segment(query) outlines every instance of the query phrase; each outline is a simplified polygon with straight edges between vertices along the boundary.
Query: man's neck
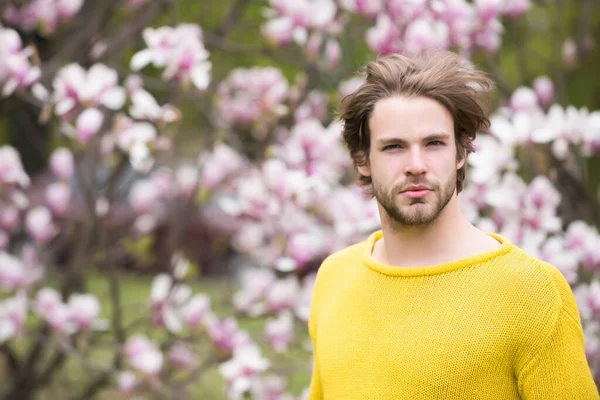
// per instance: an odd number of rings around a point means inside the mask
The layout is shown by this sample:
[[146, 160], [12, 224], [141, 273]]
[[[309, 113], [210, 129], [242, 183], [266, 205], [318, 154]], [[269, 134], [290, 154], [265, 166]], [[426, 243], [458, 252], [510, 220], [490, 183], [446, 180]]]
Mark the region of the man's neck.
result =
[[382, 226], [383, 238], [377, 242], [373, 252], [373, 257], [384, 264], [399, 266], [420, 266], [440, 264], [478, 252], [477, 248], [482, 245], [472, 246], [468, 244], [474, 240], [485, 241], [484, 234], [471, 225], [459, 211], [456, 197], [454, 197], [435, 220], [427, 225], [407, 227], [399, 226], [386, 218], [382, 216]]

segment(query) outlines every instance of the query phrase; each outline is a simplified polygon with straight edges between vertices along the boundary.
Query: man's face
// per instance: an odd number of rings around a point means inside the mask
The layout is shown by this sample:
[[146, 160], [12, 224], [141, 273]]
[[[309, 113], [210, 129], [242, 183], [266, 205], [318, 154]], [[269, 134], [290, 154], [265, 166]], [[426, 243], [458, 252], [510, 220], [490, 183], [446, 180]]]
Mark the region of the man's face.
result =
[[455, 194], [457, 170], [463, 166], [464, 160], [457, 161], [453, 119], [450, 113], [437, 101], [424, 97], [411, 98], [397, 96], [379, 100], [375, 105], [369, 121], [371, 145], [368, 164], [358, 168], [361, 174], [372, 178], [374, 196], [391, 221], [405, 227], [428, 224], [435, 220]]

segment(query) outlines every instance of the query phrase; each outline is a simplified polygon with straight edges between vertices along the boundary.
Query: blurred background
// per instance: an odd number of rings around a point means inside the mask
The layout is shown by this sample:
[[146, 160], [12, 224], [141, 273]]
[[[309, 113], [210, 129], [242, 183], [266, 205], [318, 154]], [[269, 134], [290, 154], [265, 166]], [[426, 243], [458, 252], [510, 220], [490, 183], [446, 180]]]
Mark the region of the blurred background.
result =
[[410, 53], [436, 48], [455, 50], [491, 76], [498, 86], [490, 98], [492, 128], [477, 135], [475, 153], [470, 156], [465, 190], [458, 196], [464, 214], [481, 229], [500, 233], [531, 254], [558, 267], [575, 292], [584, 329], [588, 362], [598, 384], [600, 377], [600, 84], [599, 74], [600, 5], [597, 0], [393, 0], [3, 0], [0, 11], [0, 399], [183, 398], [288, 400], [305, 398], [311, 372], [311, 346], [306, 324], [315, 272], [326, 255], [364, 239], [380, 225], [374, 201], [361, 193], [335, 117], [336, 104], [363, 83], [359, 68], [379, 54]]

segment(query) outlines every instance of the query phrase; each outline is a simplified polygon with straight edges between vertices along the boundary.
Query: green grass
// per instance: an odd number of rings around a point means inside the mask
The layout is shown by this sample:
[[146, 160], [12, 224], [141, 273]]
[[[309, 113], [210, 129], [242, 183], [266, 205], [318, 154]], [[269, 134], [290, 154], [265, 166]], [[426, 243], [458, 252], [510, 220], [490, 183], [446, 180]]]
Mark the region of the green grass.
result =
[[[240, 328], [247, 330], [255, 341], [261, 345], [264, 355], [272, 361], [272, 367], [270, 371], [288, 379], [288, 391], [298, 396], [310, 381], [310, 351], [307, 351], [309, 340], [305, 325], [301, 323], [296, 323], [294, 340], [287, 352], [279, 354], [272, 351], [264, 341], [263, 332], [265, 319], [238, 317]], [[147, 275], [137, 275], [124, 273], [119, 280], [124, 327], [128, 327], [127, 336], [137, 333], [144, 333], [158, 344], [168, 333], [163, 329], [152, 329], [147, 303], [153, 276]], [[40, 394], [39, 400], [51, 400], [69, 398], [69, 394], [79, 393], [98, 374], [77, 357], [70, 357], [54, 375], [52, 381]], [[220, 318], [233, 315], [231, 300], [236, 287], [232, 279], [213, 279], [197, 280], [189, 283], [194, 293], [203, 292], [211, 297], [213, 311]], [[195, 379], [186, 398], [225, 399], [224, 384], [215, 364]], [[84, 335], [79, 337], [81, 348], [93, 362], [107, 367], [111, 366], [114, 355], [119, 349], [115, 347], [112, 332], [108, 331], [100, 336], [98, 343], [93, 343]], [[98, 273], [90, 273], [86, 278], [86, 285], [89, 292], [98, 296], [102, 304], [101, 317], [111, 320], [110, 290], [107, 279]], [[195, 342], [197, 352], [203, 360], [211, 353], [209, 339], [200, 334]], [[113, 388], [100, 391], [95, 398], [103, 400], [124, 398]], [[32, 343], [32, 338], [23, 338], [16, 345], [20, 353], [24, 353]]]

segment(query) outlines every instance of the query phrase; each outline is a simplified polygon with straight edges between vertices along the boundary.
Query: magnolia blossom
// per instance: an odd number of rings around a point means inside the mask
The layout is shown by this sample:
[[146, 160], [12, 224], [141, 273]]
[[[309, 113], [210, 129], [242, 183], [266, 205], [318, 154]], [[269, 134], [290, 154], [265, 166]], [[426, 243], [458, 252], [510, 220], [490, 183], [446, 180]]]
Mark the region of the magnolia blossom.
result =
[[45, 35], [53, 34], [57, 29], [58, 25], [69, 21], [79, 12], [83, 4], [83, 0], [33, 0], [18, 8], [14, 5], [9, 5], [5, 8], [3, 17], [13, 25], [18, 25], [22, 30], [31, 31], [38, 28], [40, 32]]
[[291, 312], [284, 312], [276, 319], [270, 319], [265, 326], [264, 334], [270, 344], [276, 352], [282, 352], [286, 350], [293, 337], [293, 318]]
[[28, 233], [36, 242], [42, 245], [47, 243], [54, 237], [57, 232], [57, 228], [52, 221], [52, 216], [48, 208], [39, 205], [28, 212], [25, 219], [25, 226]]
[[258, 347], [254, 344], [248, 344], [236, 347], [233, 353], [233, 358], [220, 366], [219, 370], [227, 384], [229, 398], [234, 400], [243, 398], [243, 395], [251, 389], [255, 380], [259, 378], [259, 374], [267, 369], [270, 365], [269, 361], [262, 356]]
[[181, 308], [191, 296], [191, 289], [188, 285], [175, 284], [170, 276], [166, 274], [159, 274], [154, 278], [151, 289], [150, 299], [153, 318], [153, 323], [158, 326], [165, 326], [170, 332], [177, 333], [183, 329], [180, 312]]
[[134, 372], [130, 371], [123, 371], [118, 376], [118, 381], [119, 391], [123, 394], [128, 394], [132, 393], [137, 383], [137, 378]]
[[76, 332], [78, 328], [77, 324], [72, 318], [71, 309], [67, 304], [63, 303], [61, 294], [54, 289], [50, 288], [43, 288], [37, 294], [34, 306], [34, 310], [39, 317], [50, 325], [54, 331], [60, 334], [70, 335]]
[[[118, 75], [116, 71], [103, 64], [95, 64], [87, 71], [78, 64], [73, 63], [67, 65], [59, 70], [53, 82], [54, 91], [52, 95], [52, 100], [55, 105], [55, 114], [62, 118], [69, 119], [75, 115], [75, 110], [79, 107], [85, 108], [103, 106], [116, 111], [121, 108], [125, 100], [125, 90], [118, 85]], [[90, 126], [97, 126], [98, 115], [91, 117]]]
[[132, 105], [129, 110], [129, 114], [134, 118], [139, 119], [146, 119], [151, 121], [168, 123], [176, 121], [180, 118], [180, 113], [175, 107], [169, 104], [159, 106], [156, 100], [150, 93], [145, 90], [139, 88], [132, 91], [131, 96]]
[[270, 286], [275, 280], [275, 275], [272, 270], [263, 268], [250, 268], [244, 270], [240, 279], [241, 287], [235, 294], [233, 299], [233, 303], [237, 311], [246, 313], [251, 316], [256, 316], [264, 314], [267, 310], [267, 306], [265, 300], [265, 296]]
[[129, 201], [135, 212], [141, 214], [150, 212], [156, 204], [160, 194], [156, 185], [150, 180], [139, 180], [134, 182], [129, 193]]
[[349, 159], [341, 141], [341, 124], [333, 123], [325, 129], [319, 121], [311, 119], [296, 124], [293, 128], [288, 139], [284, 144], [276, 147], [276, 155], [290, 167], [294, 169], [300, 169], [308, 175], [316, 175], [331, 182], [336, 182], [349, 166]]
[[207, 89], [210, 79], [211, 64], [208, 60], [209, 54], [204, 46], [202, 30], [198, 25], [190, 24], [181, 24], [174, 28], [166, 26], [155, 28], [145, 28], [142, 34], [145, 42], [148, 47], [134, 54], [130, 63], [132, 70], [137, 71], [150, 64], [158, 68], [165, 68], [161, 77], [165, 80], [175, 80], [185, 86], [190, 82], [199, 90]]
[[96, 321], [100, 313], [100, 303], [97, 297], [91, 294], [72, 294], [69, 299], [68, 305], [71, 313], [71, 319], [79, 330], [88, 329], [92, 327], [94, 322]]
[[205, 317], [210, 313], [210, 299], [207, 295], [199, 293], [193, 296], [184, 304], [181, 306], [180, 311], [181, 319], [185, 325], [194, 328], [203, 322]]
[[353, 93], [360, 88], [361, 85], [365, 82], [364, 78], [360, 77], [353, 77], [343, 81], [339, 83], [338, 90], [338, 98], [341, 100], [347, 96]]
[[127, 358], [130, 365], [136, 370], [147, 376], [156, 376], [162, 368], [163, 364], [163, 355], [157, 347], [145, 337], [141, 335], [136, 335], [129, 338], [125, 344], [123, 350]]
[[534, 80], [533, 85], [532, 85], [540, 105], [545, 107], [551, 104], [554, 98], [554, 86], [552, 82], [549, 77], [545, 76], [540, 76]]
[[39, 67], [32, 64], [30, 59], [34, 52], [32, 47], [23, 48], [21, 39], [18, 33], [12, 29], [0, 27], [0, 43], [3, 43], [0, 47], [0, 88], [2, 96], [6, 97], [10, 95], [16, 90], [28, 87], [38, 80], [41, 75], [41, 71]]
[[76, 123], [76, 127], [75, 136], [80, 143], [85, 144], [89, 142], [94, 135], [98, 132], [102, 125], [104, 118], [103, 113], [99, 110], [95, 108], [90, 108], [83, 111], [78, 117]]
[[207, 314], [203, 320], [205, 330], [215, 349], [220, 353], [226, 355], [231, 355], [236, 348], [249, 344], [250, 340], [248, 333], [239, 329], [236, 321], [232, 316], [221, 321], [214, 314]]
[[19, 215], [20, 217], [19, 209], [15, 205], [5, 204], [0, 210], [0, 228], [8, 231], [12, 231], [18, 226], [19, 222]]
[[237, 68], [230, 72], [226, 79], [221, 82], [218, 89], [218, 96], [217, 111], [225, 124], [236, 127], [248, 128], [255, 124], [265, 124], [271, 119], [284, 114], [287, 110], [284, 104], [288, 91], [288, 83], [280, 70], [271, 67], [263, 68], [256, 67], [251, 69]]
[[234, 176], [246, 165], [246, 160], [237, 152], [233, 148], [222, 143], [218, 143], [211, 152], [202, 156], [199, 162], [202, 164], [201, 177], [201, 181], [202, 185], [210, 189], [215, 189], [225, 180]]
[[63, 182], [56, 182], [51, 184], [46, 188], [45, 193], [45, 199], [48, 206], [56, 215], [60, 216], [64, 216], [68, 210], [70, 205], [72, 193], [68, 185]]
[[72, 152], [66, 148], [59, 148], [54, 150], [50, 157], [49, 163], [50, 169], [54, 175], [60, 179], [64, 180], [68, 180], [73, 176], [75, 161]]
[[269, 2], [272, 8], [265, 13], [270, 20], [262, 26], [262, 33], [268, 41], [277, 45], [283, 45], [288, 43], [292, 40], [301, 45], [305, 44], [308, 37], [309, 31], [336, 33], [339, 28], [335, 20], [337, 9], [335, 2], [331, 0], [298, 0], [293, 2], [277, 0], [270, 0]]
[[588, 269], [596, 269], [600, 267], [600, 235], [595, 227], [593, 227], [582, 221], [573, 221], [567, 228], [565, 235], [565, 246], [567, 249], [576, 253], [581, 263]]
[[0, 301], [0, 344], [14, 337], [23, 332], [24, 327], [27, 315], [28, 303], [27, 296], [24, 292], [20, 291], [13, 297], [6, 298]]
[[180, 342], [175, 342], [170, 348], [168, 355], [168, 360], [174, 367], [185, 370], [192, 370], [197, 367], [198, 363], [198, 358], [196, 354], [190, 349], [188, 345]]
[[197, 188], [198, 185], [199, 175], [198, 167], [193, 165], [182, 165], [177, 168], [175, 172], [175, 180], [177, 184], [179, 192], [183, 197], [188, 198], [192, 196]]
[[30, 181], [29, 177], [24, 170], [19, 153], [11, 146], [6, 145], [0, 147], [0, 184], [16, 185], [24, 187], [29, 185]]
[[264, 400], [300, 400], [304, 398], [297, 399], [294, 395], [284, 393], [287, 385], [287, 380], [279, 376], [273, 375], [269, 375], [261, 379], [257, 379], [253, 381], [253, 385], [251, 391], [253, 398]]
[[25, 280], [25, 269], [21, 261], [17, 258], [5, 252], [0, 252], [0, 287], [6, 290], [11, 291], [22, 285]]

